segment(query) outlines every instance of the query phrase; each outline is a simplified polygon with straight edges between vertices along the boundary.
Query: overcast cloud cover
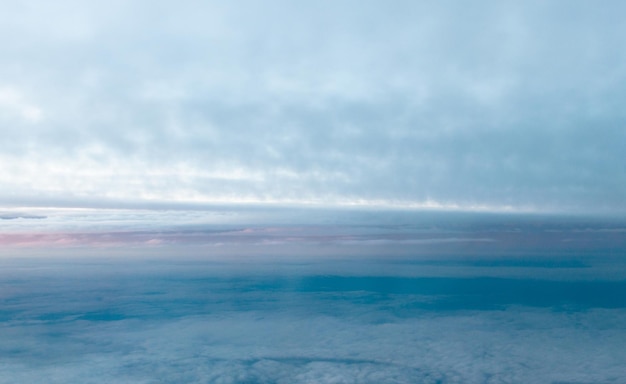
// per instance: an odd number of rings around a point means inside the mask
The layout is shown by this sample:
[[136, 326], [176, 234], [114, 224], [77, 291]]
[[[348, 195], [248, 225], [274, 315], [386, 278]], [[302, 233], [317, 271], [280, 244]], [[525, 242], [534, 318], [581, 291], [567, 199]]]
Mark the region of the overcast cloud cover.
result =
[[405, 1], [116, 1], [23, 1], [4, 1], [0, 6], [0, 198], [5, 204], [32, 205], [103, 201], [215, 202], [234, 201], [392, 204], [460, 208], [620, 211], [626, 210], [626, 139], [624, 102], [626, 98], [625, 5], [622, 1], [531, 1], [427, 2]]
[[625, 1], [547, 1], [316, 1], [4, 0], [0, 6], [0, 383], [530, 383], [622, 383], [626, 374], [626, 221], [626, 109]]

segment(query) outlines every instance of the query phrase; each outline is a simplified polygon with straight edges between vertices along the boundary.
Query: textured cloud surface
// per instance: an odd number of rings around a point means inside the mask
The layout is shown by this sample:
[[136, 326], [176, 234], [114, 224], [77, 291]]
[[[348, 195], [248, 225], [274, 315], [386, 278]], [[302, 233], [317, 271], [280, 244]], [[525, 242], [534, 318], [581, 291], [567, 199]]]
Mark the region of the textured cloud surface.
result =
[[167, 383], [618, 383], [625, 375], [626, 268], [625, 222], [573, 217], [391, 211], [258, 208], [254, 211], [223, 207], [216, 211], [69, 209], [8, 210], [1, 213], [3, 229], [0, 238], [0, 382]]
[[436, 2], [317, 1], [304, 4], [285, 1], [180, 1], [175, 4], [158, 1], [55, 1], [4, 2], [0, 7], [0, 134], [0, 200], [14, 204], [47, 204], [80, 200], [92, 203], [99, 201], [233, 202], [242, 201], [347, 204], [393, 204], [461, 208], [571, 209], [587, 211], [625, 209], [626, 173], [623, 163], [625, 137], [623, 100], [626, 96], [623, 42], [626, 29], [619, 16], [626, 12], [623, 2], [609, 1], [600, 6], [582, 1], [522, 2]]
[[2, 259], [0, 330], [0, 382], [169, 383], [551, 383], [619, 382], [625, 376], [626, 302], [623, 296], [626, 280], [567, 280], [568, 269], [552, 268], [553, 276], [564, 280], [424, 276], [400, 277], [393, 275], [407, 266], [400, 264], [385, 277], [378, 276], [385, 261], [364, 274], [350, 277], [342, 274], [356, 269], [334, 261], [314, 261], [298, 258], [287, 262], [266, 264], [264, 260], [249, 261], [245, 267], [237, 262], [74, 261], [52, 260], [34, 262], [21, 259]]

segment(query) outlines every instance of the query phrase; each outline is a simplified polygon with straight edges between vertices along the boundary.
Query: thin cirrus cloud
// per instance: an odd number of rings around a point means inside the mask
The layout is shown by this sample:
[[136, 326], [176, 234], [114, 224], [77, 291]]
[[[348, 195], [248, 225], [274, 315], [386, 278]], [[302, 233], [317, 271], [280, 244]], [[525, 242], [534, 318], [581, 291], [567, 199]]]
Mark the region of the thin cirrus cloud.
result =
[[462, 209], [623, 210], [626, 181], [622, 158], [626, 137], [622, 101], [626, 94], [623, 50], [618, 49], [626, 31], [618, 16], [625, 11], [622, 2], [609, 2], [600, 7], [584, 2], [481, 2], [468, 5], [452, 2], [429, 3], [325, 2], [298, 4], [280, 1], [235, 3], [185, 1], [172, 5], [161, 2], [80, 2], [65, 0], [52, 6], [38, 0], [2, 5], [0, 81], [0, 187], [2, 200], [9, 204], [85, 201], [226, 202], [270, 202], [392, 205]]

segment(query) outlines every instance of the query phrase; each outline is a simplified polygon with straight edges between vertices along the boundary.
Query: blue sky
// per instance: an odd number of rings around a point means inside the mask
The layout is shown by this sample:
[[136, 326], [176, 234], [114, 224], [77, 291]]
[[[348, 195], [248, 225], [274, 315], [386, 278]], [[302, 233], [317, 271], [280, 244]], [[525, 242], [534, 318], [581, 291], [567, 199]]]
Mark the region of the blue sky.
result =
[[294, 2], [282, 1], [90, 1], [61, 0], [53, 3], [41, 1], [4, 2], [0, 7], [0, 165], [0, 204], [4, 206], [134, 206], [152, 204], [256, 203], [389, 206], [461, 210], [593, 212], [623, 212], [626, 208], [626, 135], [623, 103], [626, 96], [625, 26], [620, 17], [626, 12], [624, 2], [545, 1], [415, 2], [339, 1]]

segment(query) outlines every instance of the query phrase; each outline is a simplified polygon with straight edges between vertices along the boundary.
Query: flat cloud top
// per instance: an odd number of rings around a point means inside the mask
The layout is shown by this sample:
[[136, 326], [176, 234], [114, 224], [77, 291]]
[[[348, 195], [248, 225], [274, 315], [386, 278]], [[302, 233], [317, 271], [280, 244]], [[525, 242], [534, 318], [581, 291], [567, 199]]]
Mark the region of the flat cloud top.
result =
[[[0, 315], [1, 383], [34, 382], [67, 383], [139, 382], [278, 383], [408, 383], [615, 382], [624, 377], [626, 302], [622, 293], [626, 281], [549, 282], [541, 279], [498, 279], [437, 277], [419, 278], [319, 275], [311, 268], [302, 269], [299, 263], [271, 263], [264, 269], [258, 260], [241, 269], [240, 262], [184, 264], [172, 259], [164, 263], [100, 260], [78, 262], [51, 258], [44, 262], [25, 260], [1, 261], [0, 285], [12, 287], [2, 291], [3, 306]], [[343, 268], [335, 261], [321, 263], [330, 271]], [[584, 295], [589, 290], [602, 294]]]

